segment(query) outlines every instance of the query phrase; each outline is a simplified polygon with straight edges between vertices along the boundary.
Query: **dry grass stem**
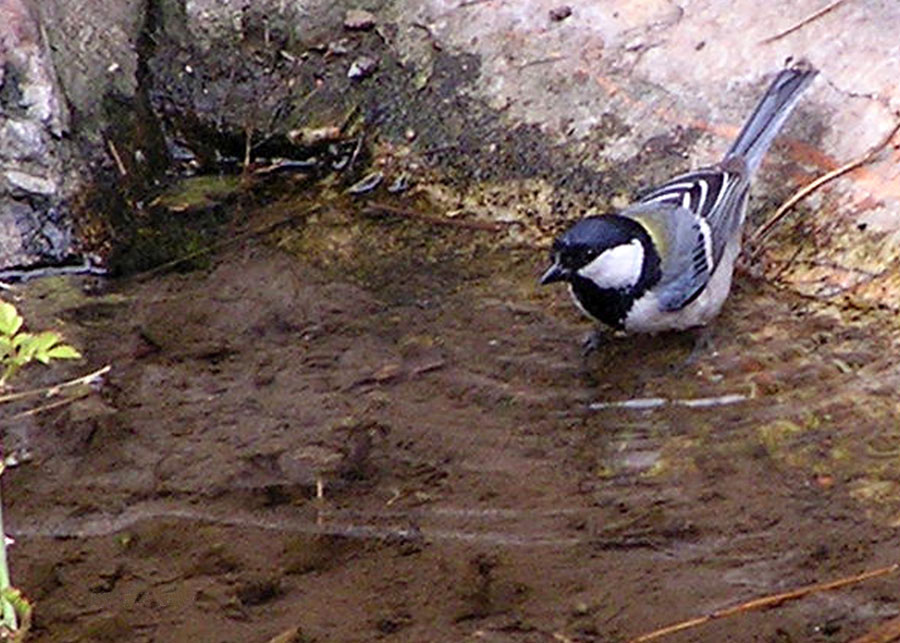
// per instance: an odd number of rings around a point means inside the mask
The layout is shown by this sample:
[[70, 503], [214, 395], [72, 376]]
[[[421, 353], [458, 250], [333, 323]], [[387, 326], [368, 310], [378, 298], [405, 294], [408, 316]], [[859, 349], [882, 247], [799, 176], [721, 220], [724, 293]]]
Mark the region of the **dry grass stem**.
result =
[[900, 129], [900, 121], [898, 121], [885, 138], [862, 156], [839, 167], [819, 177], [801, 188], [782, 204], [770, 218], [756, 229], [748, 242], [755, 247], [754, 256], [758, 253], [759, 243], [784, 216], [793, 206], [823, 185], [871, 161], [873, 157], [888, 145]]
[[42, 405], [36, 407], [16, 414], [0, 421], [0, 425], [4, 425], [11, 422], [64, 406], [89, 395], [89, 391], [82, 391], [64, 399]]
[[391, 205], [373, 201], [368, 201], [364, 213], [371, 214], [381, 213], [416, 220], [435, 225], [470, 229], [474, 230], [499, 232], [505, 230], [511, 225], [517, 225], [513, 222], [509, 223], [463, 220], [429, 215], [424, 213], [397, 207]]
[[900, 567], [900, 563], [896, 563], [889, 566], [828, 582], [810, 585], [794, 590], [756, 599], [728, 608], [721, 609], [709, 614], [658, 629], [631, 639], [629, 643], [641, 643], [652, 640], [701, 625], [711, 621], [751, 611], [774, 607], [787, 601], [800, 599], [812, 594], [833, 590], [896, 572]]
[[845, 2], [847, 0], [834, 0], [833, 2], [803, 19], [787, 29], [782, 31], [775, 35], [762, 40], [759, 44], [768, 44], [784, 37], [832, 11]]
[[62, 389], [91, 383], [111, 370], [111, 365], [107, 365], [86, 375], [54, 385], [0, 396], [0, 404], [11, 402], [31, 397], [42, 396], [51, 397], [60, 393]]
[[266, 223], [200, 249], [133, 275], [137, 280], [141, 281], [165, 271], [178, 265], [254, 237], [270, 233], [283, 226], [307, 217], [320, 209], [320, 206], [312, 206], [297, 213], [283, 217], [274, 222]]

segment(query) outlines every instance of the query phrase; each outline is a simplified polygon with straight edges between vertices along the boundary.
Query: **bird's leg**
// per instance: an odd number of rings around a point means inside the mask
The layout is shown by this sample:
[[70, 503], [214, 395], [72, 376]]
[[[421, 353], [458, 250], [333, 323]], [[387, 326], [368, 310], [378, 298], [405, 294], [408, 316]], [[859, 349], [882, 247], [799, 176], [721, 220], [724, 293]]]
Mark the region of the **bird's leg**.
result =
[[682, 362], [678, 370], [685, 368], [692, 367], [698, 360], [702, 356], [706, 353], [713, 351], [714, 347], [712, 339], [712, 332], [710, 328], [706, 326], [694, 327], [688, 331], [693, 339], [693, 346], [691, 351], [687, 358]]

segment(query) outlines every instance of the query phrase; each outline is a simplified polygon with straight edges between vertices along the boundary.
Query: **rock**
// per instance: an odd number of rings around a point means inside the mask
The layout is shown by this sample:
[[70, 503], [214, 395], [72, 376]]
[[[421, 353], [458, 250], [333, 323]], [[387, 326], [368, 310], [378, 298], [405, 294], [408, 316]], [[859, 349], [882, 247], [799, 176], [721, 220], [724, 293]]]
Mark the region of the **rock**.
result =
[[0, 40], [3, 44], [0, 54], [0, 67], [4, 68], [0, 77], [7, 97], [16, 96], [17, 100], [5, 100], [4, 110], [21, 119], [47, 125], [54, 136], [61, 136], [68, 128], [69, 116], [55, 81], [56, 75], [51, 61], [48, 56], [47, 45], [41, 37], [41, 27], [36, 19], [37, 7], [27, 0], [0, 0]]
[[56, 80], [56, 74], [37, 21], [35, 7], [26, 0], [0, 0], [0, 112], [6, 116], [0, 130], [0, 216], [0, 267], [21, 266], [60, 258], [68, 252], [68, 247], [56, 247], [54, 242], [65, 241], [69, 236], [56, 233], [48, 236], [41, 227], [49, 211], [58, 208], [66, 177], [58, 155], [63, 144], [58, 138], [68, 131], [69, 115]]
[[[136, 44], [143, 22], [144, 0], [124, 0], [111, 5], [101, 0], [83, 0], [74, 4], [63, 0], [0, 0], [0, 139], [0, 267], [57, 263], [72, 255], [73, 205], [94, 182], [96, 170], [109, 162], [106, 137], [115, 132], [108, 97], [126, 102], [135, 96], [137, 60]], [[79, 114], [77, 124], [71, 119], [70, 106]], [[142, 127], [151, 126], [152, 119], [143, 118]], [[115, 61], [116, 73], [109, 73], [111, 61]]]
[[369, 11], [357, 9], [352, 9], [347, 11], [344, 21], [344, 27], [349, 30], [367, 30], [372, 28], [376, 23], [376, 16]]
[[309, 127], [293, 129], [287, 133], [288, 140], [295, 145], [303, 147], [308, 147], [341, 140], [342, 135], [341, 128], [336, 125], [328, 125], [319, 127]]
[[11, 118], [0, 126], [0, 158], [17, 161], [37, 161], [46, 157], [48, 146], [43, 134], [44, 129], [39, 122]]

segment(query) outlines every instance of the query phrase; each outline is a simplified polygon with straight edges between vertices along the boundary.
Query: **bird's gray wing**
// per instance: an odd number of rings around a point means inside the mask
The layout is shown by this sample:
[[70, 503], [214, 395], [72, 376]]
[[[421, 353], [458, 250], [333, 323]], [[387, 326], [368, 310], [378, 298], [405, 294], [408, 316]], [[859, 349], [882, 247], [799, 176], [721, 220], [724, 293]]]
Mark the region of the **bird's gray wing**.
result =
[[712, 271], [719, 264], [727, 244], [740, 230], [743, 223], [749, 186], [749, 175], [745, 163], [739, 157], [731, 157], [719, 165], [701, 169], [675, 177], [642, 197], [637, 205], [664, 204], [679, 206], [706, 222], [710, 232]]
[[622, 216], [628, 216], [640, 223], [652, 238], [660, 257], [661, 277], [654, 290], [658, 297], [660, 308], [665, 311], [673, 312], [682, 309], [694, 300], [704, 289], [714, 268], [711, 229], [706, 219], [679, 204], [668, 201], [651, 203], [639, 203], [631, 206], [622, 212]]

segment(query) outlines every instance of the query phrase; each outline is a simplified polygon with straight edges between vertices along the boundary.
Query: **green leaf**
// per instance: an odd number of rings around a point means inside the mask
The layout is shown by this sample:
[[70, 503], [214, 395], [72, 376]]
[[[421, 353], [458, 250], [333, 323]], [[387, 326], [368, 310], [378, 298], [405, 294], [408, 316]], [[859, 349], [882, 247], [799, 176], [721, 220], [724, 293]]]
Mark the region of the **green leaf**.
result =
[[19, 368], [34, 360], [47, 364], [56, 359], [77, 359], [81, 357], [79, 351], [70, 345], [61, 343], [63, 339], [60, 333], [53, 331], [46, 331], [38, 333], [18, 332], [24, 323], [14, 305], [0, 300], [0, 372], [0, 388], [3, 388], [11, 377], [16, 374]]
[[60, 334], [54, 331], [45, 331], [36, 335], [34, 339], [34, 351], [37, 353], [43, 353], [45, 352], [54, 345], [60, 342], [62, 338]]
[[46, 364], [49, 361], [45, 354], [50, 348], [61, 340], [61, 336], [57, 333], [53, 331], [45, 331], [35, 335], [29, 335], [28, 339], [20, 343], [18, 358], [25, 363], [34, 359]]
[[52, 359], [80, 359], [82, 356], [79, 351], [70, 345], [66, 344], [61, 344], [51, 348], [47, 353], [48, 357]]
[[33, 357], [36, 347], [34, 340], [34, 336], [29, 335], [26, 340], [19, 343], [18, 350], [15, 359], [23, 363], [30, 361]]
[[26, 332], [22, 332], [14, 336], [11, 341], [11, 345], [16, 348], [27, 342], [32, 341], [35, 335]]
[[0, 333], [10, 336], [15, 335], [21, 327], [23, 323], [23, 318], [19, 315], [15, 306], [4, 301], [0, 301]]

